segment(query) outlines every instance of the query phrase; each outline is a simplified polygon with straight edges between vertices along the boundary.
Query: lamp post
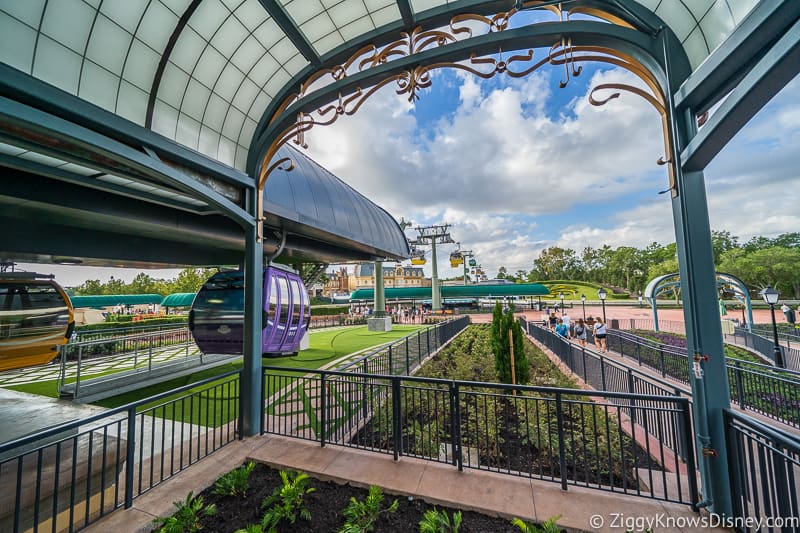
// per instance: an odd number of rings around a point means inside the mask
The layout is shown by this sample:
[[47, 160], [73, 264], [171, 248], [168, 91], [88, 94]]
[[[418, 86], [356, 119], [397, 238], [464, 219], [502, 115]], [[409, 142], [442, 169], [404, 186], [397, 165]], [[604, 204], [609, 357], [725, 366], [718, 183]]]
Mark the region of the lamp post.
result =
[[774, 349], [774, 357], [776, 366], [783, 368], [785, 367], [783, 361], [782, 354], [779, 343], [774, 308], [778, 301], [780, 293], [775, 289], [770, 286], [766, 286], [760, 293], [765, 302], [770, 306], [771, 316], [773, 329]]
[[559, 294], [561, 310], [562, 316], [565, 314], [564, 311], [564, 300], [565, 296], [563, 292], [560, 292]]
[[606, 321], [605, 301], [607, 294], [607, 292], [602, 287], [598, 292], [598, 296], [600, 299], [602, 304], [603, 318], [603, 322], [605, 325]]
[[586, 321], [585, 304], [586, 298], [585, 294], [581, 294], [580, 298], [582, 303], [583, 314], [583, 318], [584, 322]]

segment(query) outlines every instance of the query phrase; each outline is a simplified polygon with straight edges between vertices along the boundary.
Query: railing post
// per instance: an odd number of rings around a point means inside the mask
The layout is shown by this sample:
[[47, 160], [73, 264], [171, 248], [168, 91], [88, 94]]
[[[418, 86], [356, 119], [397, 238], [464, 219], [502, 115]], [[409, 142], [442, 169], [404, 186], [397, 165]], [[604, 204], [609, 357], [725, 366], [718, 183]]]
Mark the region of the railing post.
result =
[[74, 392], [74, 399], [77, 399], [79, 396], [79, 390], [81, 375], [82, 353], [82, 345], [79, 344], [78, 349], [78, 356], [76, 372], [76, 378]]
[[735, 369], [736, 387], [739, 405], [742, 410], [746, 409], [747, 405], [746, 399], [744, 393], [742, 372], [741, 363], [737, 360], [735, 363]]
[[427, 351], [426, 356], [430, 355], [431, 351], [430, 340], [430, 328], [428, 328], [427, 330], [426, 328], [426, 333]]
[[603, 355], [600, 355], [601, 380], [602, 386], [602, 390], [605, 391], [607, 390], [606, 379], [606, 372], [605, 365], [606, 367], [605, 359]]
[[561, 489], [567, 491], [567, 465], [565, 445], [564, 425], [564, 417], [563, 412], [562, 397], [560, 392], [555, 392], [556, 406], [557, 425], [559, 454], [559, 460], [561, 483]]
[[393, 352], [391, 343], [388, 347], [388, 372], [390, 375], [394, 375], [393, 360]]
[[453, 381], [449, 385], [450, 392], [451, 440], [451, 448], [453, 455], [453, 465], [457, 467], [459, 471], [463, 471], [463, 462], [461, 444], [462, 440], [460, 424], [459, 384]]
[[[632, 369], [628, 368], [627, 371], [628, 379], [628, 383], [629, 393], [634, 395], [635, 391], [634, 377], [633, 374]], [[636, 405], [634, 399], [630, 399], [630, 415], [632, 423], [636, 423], [636, 416], [635, 409]]]
[[[261, 427], [260, 434], [262, 435], [266, 433], [266, 372], [262, 368], [261, 381], [261, 398], [260, 405]], [[240, 431], [241, 439], [243, 436]], [[241, 379], [241, 372], [240, 374], [240, 381]]]
[[664, 354], [663, 345], [659, 345], [660, 358], [662, 377], [666, 377], [665, 364], [665, 358]]
[[[681, 443], [684, 451], [683, 458], [686, 464], [687, 470], [687, 477], [689, 485], [689, 498], [692, 503], [692, 509], [698, 511], [697, 504], [699, 501], [697, 481], [697, 471], [694, 448], [693, 444], [694, 440], [692, 428], [692, 422], [689, 407], [689, 403], [688, 398], [681, 402], [681, 422], [679, 425], [682, 431]], [[675, 393], [680, 394], [677, 388]]]
[[153, 335], [149, 335], [149, 345], [148, 366], [148, 372], [151, 372], [152, 368], [153, 346]]
[[410, 368], [409, 347], [409, 339], [407, 336], [405, 339], [405, 349], [406, 371], [406, 375], [410, 375]]
[[641, 344], [640, 342], [636, 342], [637, 361], [640, 366], [641, 366], [642, 362], [641, 361]]
[[327, 385], [324, 373], [320, 373], [320, 423], [319, 434], [321, 447], [325, 447], [325, 443], [327, 420], [327, 398], [326, 389]]
[[394, 456], [394, 460], [398, 460], [400, 455], [402, 455], [402, 432], [400, 394], [401, 390], [400, 383], [400, 379], [397, 377], [391, 377], [392, 397], [392, 407], [393, 417], [392, 424], [393, 430]]
[[136, 438], [136, 418], [135, 407], [128, 408], [127, 425], [127, 443], [126, 454], [125, 477], [125, 509], [131, 508], [133, 503], [134, 478]]

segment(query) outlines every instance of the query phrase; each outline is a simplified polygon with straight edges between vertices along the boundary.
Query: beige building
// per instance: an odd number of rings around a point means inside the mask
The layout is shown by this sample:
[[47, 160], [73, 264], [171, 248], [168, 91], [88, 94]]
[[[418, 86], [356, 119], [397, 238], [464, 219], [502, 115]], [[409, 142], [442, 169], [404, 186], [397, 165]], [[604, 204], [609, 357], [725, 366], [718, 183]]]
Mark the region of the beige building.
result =
[[[323, 291], [323, 297], [331, 297], [338, 295], [348, 294], [358, 289], [374, 288], [374, 263], [362, 263], [356, 265], [352, 273], [348, 273], [346, 268], [342, 267], [336, 271], [328, 273], [328, 280]], [[383, 267], [384, 288], [423, 287], [431, 287], [431, 280], [425, 277], [421, 267], [408, 267], [399, 265]]]

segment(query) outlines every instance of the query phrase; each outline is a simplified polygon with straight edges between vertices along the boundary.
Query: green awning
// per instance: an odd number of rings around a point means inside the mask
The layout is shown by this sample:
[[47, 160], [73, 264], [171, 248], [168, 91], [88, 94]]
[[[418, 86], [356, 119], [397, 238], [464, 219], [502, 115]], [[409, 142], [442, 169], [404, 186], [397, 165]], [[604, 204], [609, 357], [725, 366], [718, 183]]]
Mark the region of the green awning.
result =
[[73, 296], [69, 298], [74, 308], [111, 307], [119, 305], [136, 305], [159, 304], [162, 300], [162, 296], [158, 294], [127, 294], [123, 295], [101, 295]]
[[187, 307], [191, 306], [196, 294], [197, 293], [176, 293], [165, 296], [161, 302], [161, 307]]
[[[441, 298], [476, 298], [494, 296], [535, 296], [551, 294], [545, 285], [537, 284], [510, 284], [484, 285], [473, 285], [445, 286], [441, 287]], [[428, 299], [432, 297], [431, 287], [411, 287], [409, 288], [391, 288], [385, 289], [385, 300], [396, 299]], [[374, 289], [358, 289], [351, 294], [351, 300], [374, 300]]]

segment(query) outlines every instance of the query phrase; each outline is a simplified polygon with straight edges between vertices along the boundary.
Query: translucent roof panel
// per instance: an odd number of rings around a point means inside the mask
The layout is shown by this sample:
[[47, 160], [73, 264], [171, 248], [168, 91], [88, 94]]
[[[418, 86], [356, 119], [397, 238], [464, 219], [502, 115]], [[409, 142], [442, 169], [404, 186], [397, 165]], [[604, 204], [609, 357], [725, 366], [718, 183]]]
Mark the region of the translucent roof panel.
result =
[[249, 144], [263, 111], [278, 91], [308, 63], [257, 0], [233, 1], [203, 0], [179, 35], [165, 68], [154, 107], [152, 129], [202, 153], [229, 165], [244, 169]]
[[[158, 133], [231, 166], [244, 169], [251, 140], [264, 111], [297, 73], [321, 58], [322, 63], [342, 46], [366, 44], [366, 36], [388, 31], [395, 37], [402, 12], [396, 0], [281, 0], [263, 3], [258, 0], [79, 0], [0, 0], [0, 61], [137, 124], [148, 125]], [[624, 4], [638, 3], [653, 12], [672, 28], [683, 44], [694, 68], [722, 43], [751, 10], [758, 0], [617, 0]], [[454, 14], [481, 9], [465, 6], [465, 0], [409, 0], [407, 4], [424, 27], [426, 17], [447, 7]], [[148, 105], [152, 103], [152, 115], [148, 117]]]
[[758, 2], [758, 0], [635, 0], [659, 16], [673, 31], [683, 44], [691, 64], [694, 69], [723, 42]]
[[354, 38], [387, 24], [401, 19], [401, 14], [395, 0], [279, 0], [306, 38], [312, 45], [318, 54], [322, 55]]

